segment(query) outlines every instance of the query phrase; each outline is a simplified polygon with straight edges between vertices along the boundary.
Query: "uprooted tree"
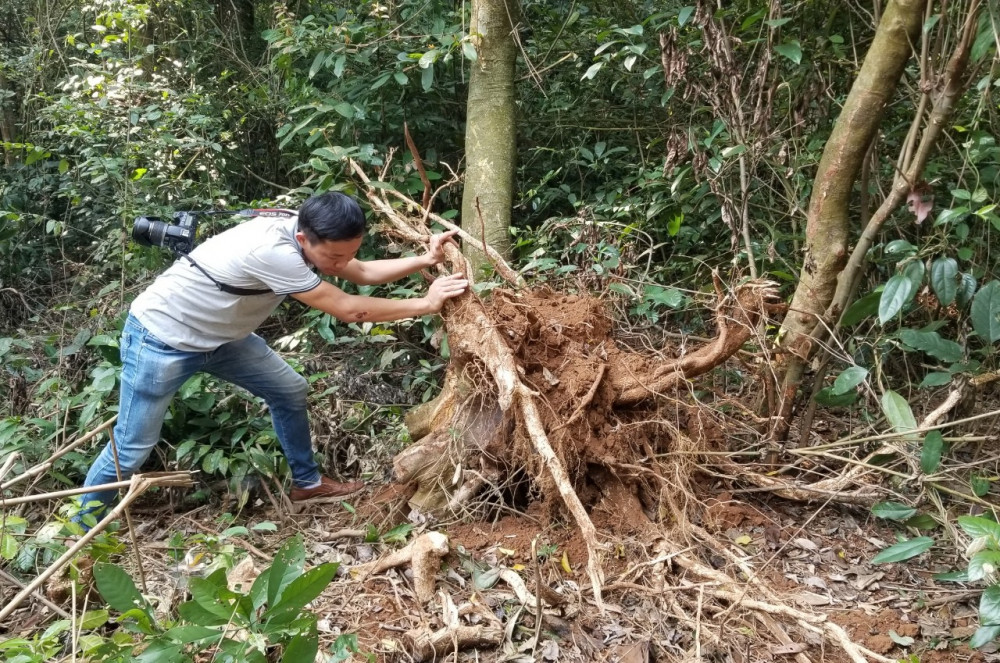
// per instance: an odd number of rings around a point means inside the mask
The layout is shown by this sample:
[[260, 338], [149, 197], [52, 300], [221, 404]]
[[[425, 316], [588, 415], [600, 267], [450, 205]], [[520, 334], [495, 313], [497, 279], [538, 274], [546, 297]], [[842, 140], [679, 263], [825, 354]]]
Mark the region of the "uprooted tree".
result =
[[[600, 498], [612, 500], [628, 519], [670, 510], [668, 484], [683, 485], [685, 479], [679, 466], [673, 473], [653, 467], [657, 454], [698, 443], [701, 428], [712, 424], [673, 396], [678, 387], [727, 360], [753, 336], [763, 316], [779, 308], [773, 283], [753, 281], [726, 293], [717, 278], [716, 339], [679, 357], [634, 351], [616, 344], [603, 302], [591, 296], [563, 294], [549, 290], [494, 290], [488, 304], [471, 291], [447, 305], [443, 313], [451, 354], [442, 392], [407, 418], [415, 444], [396, 457], [394, 464], [398, 480], [418, 485], [409, 504], [422, 512], [461, 511], [486, 488], [502, 492], [518, 480], [529, 482], [540, 500], [554, 511], [565, 509], [579, 527], [589, 551], [588, 571], [598, 603], [602, 581], [595, 528], [587, 512]], [[366, 186], [368, 200], [389, 223], [389, 232], [418, 243], [429, 234], [420, 215], [409, 219], [390, 202], [385, 191]], [[516, 284], [516, 275], [489, 246], [483, 248], [499, 274]], [[453, 272], [471, 273], [466, 258], [453, 246], [447, 255]], [[675, 411], [671, 418], [649, 417], [649, 411], [667, 404]], [[408, 209], [420, 209], [416, 203], [396, 193]], [[364, 172], [354, 164], [355, 173], [368, 185]], [[453, 228], [448, 221], [430, 214], [435, 221]]]

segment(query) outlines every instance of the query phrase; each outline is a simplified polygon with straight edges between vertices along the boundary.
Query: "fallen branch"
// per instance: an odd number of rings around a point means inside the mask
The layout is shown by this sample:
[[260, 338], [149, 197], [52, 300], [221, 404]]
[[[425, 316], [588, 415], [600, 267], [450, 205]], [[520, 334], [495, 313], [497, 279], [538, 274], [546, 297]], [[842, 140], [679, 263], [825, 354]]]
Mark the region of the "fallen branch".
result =
[[476, 625], [472, 626], [457, 626], [441, 629], [433, 632], [428, 629], [418, 629], [407, 631], [404, 636], [408, 650], [414, 661], [438, 660], [457, 650], [489, 646], [496, 647], [502, 642], [504, 632], [501, 627], [490, 625]]
[[99, 427], [80, 438], [56, 451], [46, 460], [23, 473], [0, 485], [0, 490], [4, 490], [24, 480], [41, 474], [49, 469], [57, 459], [92, 439], [97, 435], [114, 424], [117, 419], [117, 414], [115, 416], [102, 423]]
[[[58, 615], [65, 619], [71, 619], [71, 615], [46, 597], [40, 591], [36, 590], [32, 594], [32, 599], [37, 600]], [[9, 583], [19, 588], [24, 589], [25, 585], [19, 580], [0, 568], [0, 577]]]
[[94, 538], [109, 525], [117, 520], [130, 504], [151, 487], [160, 486], [191, 486], [193, 483], [190, 472], [164, 472], [160, 473], [137, 474], [132, 477], [129, 490], [118, 505], [52, 564], [30, 583], [0, 610], [0, 623], [12, 613], [21, 602], [74, 557]]

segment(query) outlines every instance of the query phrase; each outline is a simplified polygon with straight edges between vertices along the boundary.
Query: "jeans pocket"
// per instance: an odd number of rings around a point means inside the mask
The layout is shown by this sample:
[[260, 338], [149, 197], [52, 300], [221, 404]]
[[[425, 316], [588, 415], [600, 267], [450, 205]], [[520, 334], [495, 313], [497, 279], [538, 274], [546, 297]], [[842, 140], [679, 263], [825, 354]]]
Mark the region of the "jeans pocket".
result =
[[142, 341], [143, 346], [150, 348], [159, 352], [168, 353], [178, 353], [183, 352], [165, 343], [151, 333], [146, 329], [143, 334]]

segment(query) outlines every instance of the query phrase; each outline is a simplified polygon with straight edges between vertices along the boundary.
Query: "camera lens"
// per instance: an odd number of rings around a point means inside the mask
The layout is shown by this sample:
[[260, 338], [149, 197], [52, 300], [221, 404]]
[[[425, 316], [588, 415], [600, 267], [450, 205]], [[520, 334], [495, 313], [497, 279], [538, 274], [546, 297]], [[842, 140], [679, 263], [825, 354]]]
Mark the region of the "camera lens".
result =
[[162, 246], [165, 236], [168, 224], [160, 220], [144, 217], [140, 217], [135, 219], [132, 232], [133, 239], [140, 244], [148, 246]]

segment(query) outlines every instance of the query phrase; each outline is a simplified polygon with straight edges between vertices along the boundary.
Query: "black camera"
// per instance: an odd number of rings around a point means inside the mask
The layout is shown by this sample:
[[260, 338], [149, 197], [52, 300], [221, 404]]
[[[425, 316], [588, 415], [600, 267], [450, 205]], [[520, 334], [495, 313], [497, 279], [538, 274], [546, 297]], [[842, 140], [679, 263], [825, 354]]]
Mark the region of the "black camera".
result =
[[136, 218], [133, 225], [132, 234], [133, 239], [140, 244], [148, 246], [155, 246], [167, 248], [178, 254], [186, 254], [194, 248], [195, 236], [199, 220], [196, 213], [181, 211], [174, 213], [171, 222], [164, 221], [157, 217], [140, 217]]

